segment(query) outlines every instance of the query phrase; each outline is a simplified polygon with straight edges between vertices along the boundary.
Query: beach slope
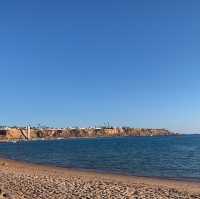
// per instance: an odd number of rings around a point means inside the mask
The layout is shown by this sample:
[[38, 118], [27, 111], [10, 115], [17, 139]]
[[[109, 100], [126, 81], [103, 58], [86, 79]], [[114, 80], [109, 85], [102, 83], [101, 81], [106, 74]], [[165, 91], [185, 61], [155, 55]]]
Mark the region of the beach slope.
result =
[[132, 177], [124, 176], [81, 171], [45, 166], [23, 163], [15, 161], [3, 159], [0, 159], [0, 198], [29, 199], [55, 199], [100, 198], [118, 199], [138, 198], [157, 198], [163, 199], [172, 198], [200, 198], [200, 183], [169, 180], [165, 180], [140, 177]]

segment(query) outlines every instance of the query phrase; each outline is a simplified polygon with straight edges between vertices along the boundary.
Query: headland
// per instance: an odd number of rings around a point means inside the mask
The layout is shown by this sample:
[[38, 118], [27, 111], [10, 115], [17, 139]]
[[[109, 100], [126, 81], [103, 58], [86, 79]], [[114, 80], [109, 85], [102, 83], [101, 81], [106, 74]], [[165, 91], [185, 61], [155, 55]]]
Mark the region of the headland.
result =
[[87, 137], [85, 138], [106, 137], [112, 137], [133, 136], [170, 136], [177, 135], [177, 134], [165, 129], [158, 129], [136, 128], [131, 128], [127, 127], [117, 128], [112, 127], [102, 128], [60, 128], [62, 129], [54, 128], [40, 128], [20, 127], [16, 127], [12, 128], [8, 128], [0, 129], [0, 141], [22, 140], [41, 139], [57, 139], [61, 138], [65, 139], [70, 138], [82, 138]]

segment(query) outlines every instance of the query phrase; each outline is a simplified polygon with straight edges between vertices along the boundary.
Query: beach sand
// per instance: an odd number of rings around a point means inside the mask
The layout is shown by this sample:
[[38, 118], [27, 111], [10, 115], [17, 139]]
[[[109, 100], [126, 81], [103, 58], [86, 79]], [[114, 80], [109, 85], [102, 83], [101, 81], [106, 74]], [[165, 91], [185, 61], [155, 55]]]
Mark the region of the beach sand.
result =
[[184, 198], [200, 198], [200, 183], [196, 182], [191, 182], [170, 180], [166, 180], [142, 177], [133, 177], [109, 174], [82, 171], [76, 170], [30, 164], [4, 159], [0, 159], [0, 198], [27, 199], [78, 199], [101, 198], [126, 199], [130, 198], [135, 199], [146, 198], [148, 199], [153, 198], [158, 198], [162, 199], [169, 198], [179, 199]]

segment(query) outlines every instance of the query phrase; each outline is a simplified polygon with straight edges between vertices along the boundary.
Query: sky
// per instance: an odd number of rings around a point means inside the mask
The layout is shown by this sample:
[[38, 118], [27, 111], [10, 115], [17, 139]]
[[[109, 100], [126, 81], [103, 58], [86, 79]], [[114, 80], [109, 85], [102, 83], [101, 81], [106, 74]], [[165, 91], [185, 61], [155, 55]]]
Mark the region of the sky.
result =
[[200, 1], [196, 0], [150, 0], [103, 0], [99, 1], [93, 0], [75, 0], [71, 1], [61, 0], [56, 1], [50, 0], [12, 0], [0, 2], [0, 124], [15, 125], [24, 125], [28, 123], [35, 125], [40, 124], [58, 127], [77, 126], [84, 127], [88, 126], [101, 125], [108, 121], [113, 126], [126, 126], [150, 128], [165, 128], [179, 132], [200, 132], [200, 36], [200, 11]]

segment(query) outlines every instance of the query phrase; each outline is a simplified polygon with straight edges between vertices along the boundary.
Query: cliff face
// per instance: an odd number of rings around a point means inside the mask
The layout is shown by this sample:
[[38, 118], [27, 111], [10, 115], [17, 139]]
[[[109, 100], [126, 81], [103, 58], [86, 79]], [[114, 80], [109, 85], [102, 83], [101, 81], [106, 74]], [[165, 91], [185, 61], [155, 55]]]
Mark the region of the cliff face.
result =
[[24, 129], [20, 129], [12, 128], [14, 129], [5, 130], [1, 130], [0, 132], [1, 138], [10, 139], [26, 139], [26, 131]]
[[[175, 134], [167, 130], [163, 129], [151, 129], [123, 128], [112, 128], [104, 129], [106, 128], [98, 129], [91, 128], [87, 129], [63, 129], [59, 130], [55, 129], [41, 129], [43, 130], [35, 129], [31, 129], [30, 136], [32, 139], [37, 138], [44, 138], [48, 139], [59, 138], [80, 137], [105, 137], [126, 136], [164, 136], [175, 135]], [[10, 129], [8, 130], [0, 130], [0, 139], [6, 139], [10, 140], [15, 139], [27, 139], [27, 134], [26, 129]]]

